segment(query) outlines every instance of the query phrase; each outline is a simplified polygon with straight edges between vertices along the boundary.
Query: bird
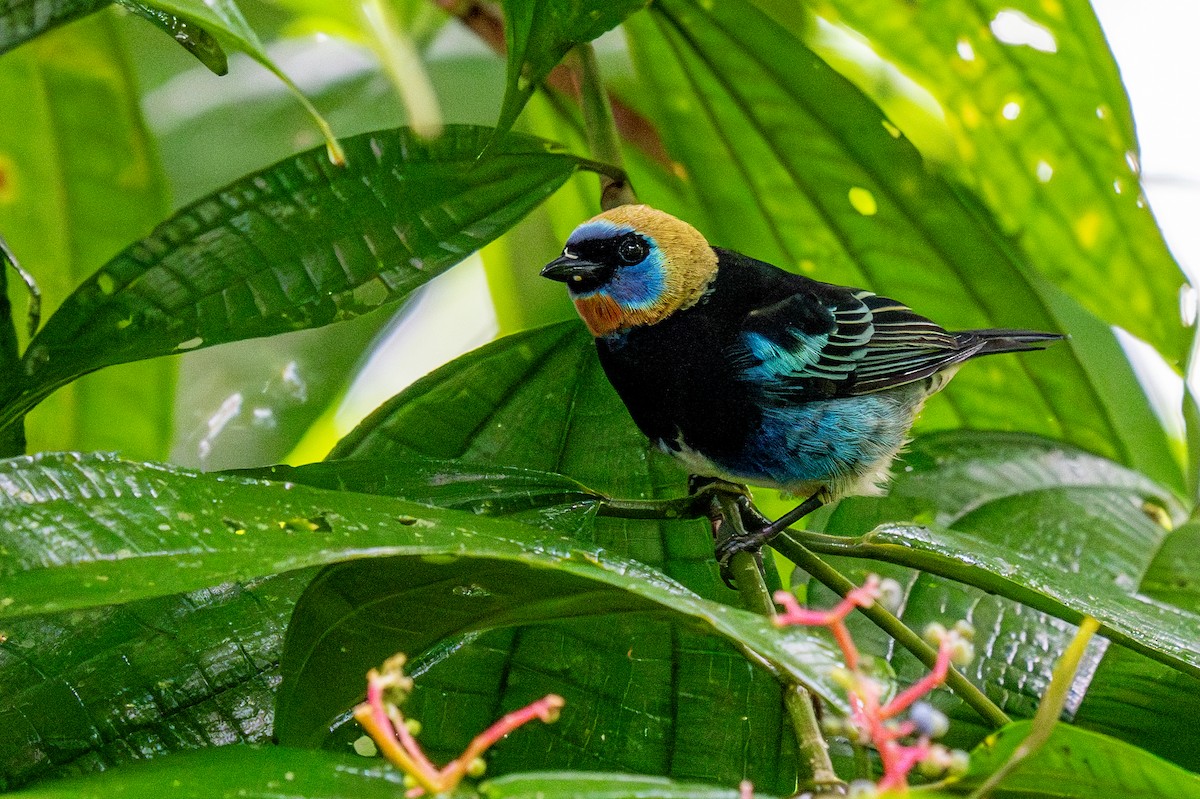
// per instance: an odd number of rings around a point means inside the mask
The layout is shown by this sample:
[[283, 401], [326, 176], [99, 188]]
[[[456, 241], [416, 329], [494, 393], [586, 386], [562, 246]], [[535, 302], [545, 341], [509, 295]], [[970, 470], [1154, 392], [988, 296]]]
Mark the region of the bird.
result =
[[594, 338], [602, 368], [642, 434], [688, 469], [696, 486], [711, 482], [764, 486], [807, 499], [773, 522], [756, 513], [754, 529], [718, 542], [716, 555], [724, 573], [737, 551], [757, 552], [778, 533], [820, 506], [850, 495], [882, 494], [890, 469], [926, 399], [943, 388], [963, 362], [984, 355], [1042, 349], [1063, 335], [1018, 329], [947, 330], [898, 301], [865, 290], [820, 282], [728, 249], [712, 246], [694, 226], [650, 205], [618, 205], [579, 225], [568, 237], [561, 255], [541, 269], [541, 276], [565, 283], [576, 310]]

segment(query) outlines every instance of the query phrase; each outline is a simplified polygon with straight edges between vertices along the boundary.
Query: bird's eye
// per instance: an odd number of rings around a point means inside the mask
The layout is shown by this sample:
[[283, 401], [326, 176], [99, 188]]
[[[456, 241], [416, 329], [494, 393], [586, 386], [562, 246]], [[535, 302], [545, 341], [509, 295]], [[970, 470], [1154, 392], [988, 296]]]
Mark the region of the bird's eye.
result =
[[644, 260], [649, 253], [649, 247], [642, 237], [635, 235], [631, 235], [623, 238], [619, 243], [617, 252], [619, 257], [622, 262], [628, 265], [633, 265], [639, 263]]

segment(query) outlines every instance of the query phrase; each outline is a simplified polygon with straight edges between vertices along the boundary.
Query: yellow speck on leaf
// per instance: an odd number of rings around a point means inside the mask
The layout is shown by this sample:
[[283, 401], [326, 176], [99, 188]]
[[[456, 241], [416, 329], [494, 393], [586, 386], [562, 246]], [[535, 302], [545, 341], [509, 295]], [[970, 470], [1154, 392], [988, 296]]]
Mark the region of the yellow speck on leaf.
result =
[[1095, 211], [1088, 211], [1079, 217], [1074, 224], [1074, 233], [1081, 246], [1086, 249], [1091, 249], [1096, 245], [1102, 221], [1100, 214]]
[[872, 193], [867, 189], [860, 187], [852, 187], [849, 191], [848, 195], [851, 206], [862, 215], [867, 216], [872, 216], [876, 214], [878, 210], [877, 203]]

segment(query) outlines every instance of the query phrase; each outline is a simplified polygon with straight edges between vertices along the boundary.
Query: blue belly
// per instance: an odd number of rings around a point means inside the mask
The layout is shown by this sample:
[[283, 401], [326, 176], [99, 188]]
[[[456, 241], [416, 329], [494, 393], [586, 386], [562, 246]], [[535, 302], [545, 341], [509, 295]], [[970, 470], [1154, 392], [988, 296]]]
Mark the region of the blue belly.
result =
[[885, 457], [896, 451], [903, 442], [924, 394], [919, 388], [906, 386], [901, 389], [867, 395], [763, 408], [762, 423], [747, 440], [742, 451], [735, 458], [723, 457], [717, 464], [751, 482], [764, 482], [785, 485], [804, 482], [825, 482], [863, 475]]

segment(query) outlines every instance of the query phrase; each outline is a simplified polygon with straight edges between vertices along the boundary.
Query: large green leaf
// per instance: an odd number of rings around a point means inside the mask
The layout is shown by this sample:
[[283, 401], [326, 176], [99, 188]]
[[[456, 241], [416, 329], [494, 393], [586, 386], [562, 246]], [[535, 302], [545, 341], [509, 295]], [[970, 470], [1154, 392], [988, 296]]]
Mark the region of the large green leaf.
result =
[[[376, 759], [278, 747], [225, 746], [201, 752], [181, 754], [92, 776], [42, 784], [17, 794], [28, 799], [136, 799], [165, 792], [178, 799], [276, 799], [282, 795], [315, 799], [393, 799], [403, 793], [405, 784], [402, 773]], [[737, 799], [739, 791], [732, 787], [675, 782], [646, 775], [581, 772], [546, 772], [511, 775], [481, 783], [469, 794], [489, 799], [581, 799], [588, 796], [609, 799]], [[520, 736], [532, 726], [512, 734]], [[763, 799], [772, 798], [756, 792]]]
[[[481, 571], [502, 575], [495, 587], [543, 584], [565, 601], [525, 610], [506, 623], [581, 612], [573, 596], [582, 593], [595, 603], [588, 612], [616, 609], [678, 613], [756, 653], [758, 660], [816, 686], [830, 702], [838, 695], [826, 673], [833, 664], [831, 647], [807, 633], [781, 635], [762, 617], [703, 599], [648, 566], [561, 538], [542, 537], [525, 524], [378, 496], [201, 474], [159, 465], [131, 463], [106, 455], [47, 455], [0, 462], [5, 495], [0, 498], [4, 587], [0, 615], [13, 617], [124, 602], [350, 559], [394, 557], [412, 559], [412, 569], [446, 567], [446, 556], [466, 558], [460, 573], [472, 568], [471, 560], [484, 561]], [[451, 592], [452, 600], [482, 606], [469, 591]], [[396, 562], [371, 560], [363, 568], [395, 568]], [[471, 609], [458, 612], [459, 626], [470, 626]], [[477, 621], [486, 620], [490, 609], [482, 607]], [[300, 634], [301, 650], [311, 642]], [[321, 621], [293, 619], [294, 625]]]
[[43, 783], [16, 794], [27, 799], [120, 799], [143, 799], [148, 796], [167, 795], [181, 799], [275, 799], [285, 796], [300, 799], [393, 799], [404, 794], [404, 775], [379, 760], [320, 752], [272, 747], [223, 746], [196, 752], [188, 752], [83, 777]]
[[244, 585], [227, 585], [185, 594], [87, 610], [3, 621], [5, 640], [0, 645], [0, 691], [6, 697], [0, 709], [0, 789], [14, 789], [39, 778], [97, 770], [178, 750], [240, 742], [263, 742], [270, 739], [274, 699], [284, 633], [294, 602], [314, 573], [309, 569]]
[[[1076, 723], [1105, 732], [1169, 758], [1192, 770], [1200, 770], [1200, 751], [1195, 744], [1195, 719], [1200, 710], [1200, 680], [1146, 659], [1122, 647], [1110, 647], [1098, 668], [1075, 718]], [[1192, 521], [1171, 532], [1160, 547], [1141, 581], [1138, 593], [1153, 600], [1200, 613], [1200, 524]]]
[[[1181, 513], [1170, 494], [1143, 476], [1098, 457], [1029, 435], [962, 433], [919, 437], [901, 463], [888, 498], [844, 500], [826, 524], [827, 529], [855, 536], [883, 523], [910, 520], [987, 535], [988, 547], [1027, 554], [1076, 592], [1071, 602], [1085, 605], [1099, 597], [1128, 595], [1140, 581], [1138, 595], [1195, 612], [1198, 603], [1163, 590], [1189, 569], [1186, 554], [1194, 544], [1189, 525], [1168, 534], [1158, 522]], [[976, 658], [963, 672], [1014, 718], [1030, 717], [1049, 683], [1053, 664], [1073, 637], [1075, 625], [1061, 620], [1062, 611], [1037, 600], [1023, 605], [1008, 588], [984, 590], [930, 573], [876, 562], [835, 558], [831, 559], [854, 581], [873, 571], [896, 578], [905, 588], [899, 615], [914, 630], [964, 617], [976, 627]], [[1067, 703], [1065, 719], [1122, 737], [1191, 768], [1200, 763], [1186, 731], [1197, 678], [1152, 661], [1144, 655], [1097, 638], [1087, 652]], [[856, 639], [865, 650], [889, 659], [901, 683], [916, 680], [928, 670], [863, 619], [851, 618]], [[936, 702], [954, 718], [950, 739], [959, 746], [974, 744], [988, 731], [975, 714], [948, 693], [939, 692]], [[981, 567], [994, 568], [988, 549], [979, 552]], [[826, 602], [823, 590], [809, 595]], [[964, 545], [951, 534], [946, 543]]]
[[403, 130], [366, 134], [346, 140], [347, 166], [333, 167], [320, 149], [309, 151], [245, 178], [179, 212], [147, 238], [128, 247], [70, 296], [26, 350], [21, 378], [3, 386], [2, 427], [59, 385], [101, 367], [241, 339], [322, 325], [368, 312], [402, 297], [499, 234], [562, 183], [577, 168], [575, 158], [550, 151], [546, 143], [524, 137], [506, 137], [484, 161], [476, 159], [491, 130], [454, 126], [440, 139], [428, 143]]
[[[926, 570], [927, 574], [896, 574], [909, 588], [903, 616], [918, 628], [945, 612], [967, 618], [979, 629], [979, 658], [969, 674], [1013, 713], [1027, 716], [1044, 690], [1053, 662], [1073, 631], [1041, 613], [1074, 623], [1085, 613], [1103, 619], [1107, 636], [1188, 672], [1196, 672], [1195, 638], [1200, 618], [1183, 609], [1149, 601], [1133, 591], [1149, 568], [1168, 533], [1157, 520], [1181, 513], [1171, 494], [1134, 472], [1084, 452], [1033, 437], [1010, 434], [959, 433], [919, 438], [905, 459], [888, 498], [844, 500], [826, 524], [828, 530], [869, 542], [854, 554]], [[905, 656], [896, 661], [897, 673], [904, 679], [914, 679], [923, 670]], [[1077, 709], [1096, 664], [1094, 657], [1070, 711]], [[899, 523], [905, 519], [936, 526], [936, 531]], [[891, 651], [885, 641], [873, 640], [873, 648], [886, 654]], [[829, 538], [827, 552], [839, 549]], [[959, 587], [941, 577], [967, 584]]]
[[[21, 124], [0, 129], [0, 171], [4, 173], [0, 218], [0, 227], [23, 265], [37, 278], [48, 310], [56, 308], [79, 283], [131, 241], [142, 236], [169, 211], [168, 192], [153, 143], [142, 118], [137, 84], [111, 14], [100, 14], [45, 36], [0, 59], [0, 103], [21, 109]], [[160, 362], [127, 367], [91, 377], [58, 393], [26, 422], [32, 449], [121, 449], [136, 457], [165, 457], [171, 432], [171, 407], [174, 390], [174, 364]], [[118, 426], [112, 423], [112, 409], [124, 403], [139, 409]], [[19, 367], [5, 370], [0, 396], [19, 385]]]
[[[824, 280], [867, 287], [906, 302], [950, 328], [1022, 327], [1078, 333], [1071, 342], [1037, 354], [992, 358], [967, 366], [924, 416], [925, 429], [968, 426], [980, 429], [1022, 429], [1065, 440], [1154, 473], [1174, 485], [1183, 484], [1163, 433], [1126, 363], [1099, 372], [1083, 350], [1112, 346], [1112, 334], [1102, 328], [1077, 332], [1069, 298], [1061, 297], [1029, 266], [980, 209], [934, 170], [867, 97], [814, 54], [795, 31], [741, 0], [709, 6], [692, 0], [666, 0], [626, 24], [640, 76], [652, 90], [664, 139], [709, 209], [707, 235], [714, 242]], [[1122, 402], [1112, 396], [1114, 384], [1123, 388]]]
[[0, 53], [4, 53], [21, 44], [53, 28], [93, 12], [110, 4], [113, 0], [0, 0]]
[[509, 129], [531, 95], [570, 49], [578, 44], [591, 41], [617, 25], [630, 14], [646, 5], [649, 0], [619, 0], [607, 2], [592, 0], [504, 0], [502, 7], [505, 18], [505, 35], [508, 54], [507, 86], [497, 128], [503, 132]]
[[1154, 344], [1173, 361], [1182, 362], [1189, 335], [1179, 318], [1178, 293], [1185, 278], [1173, 260], [1142, 194], [1133, 121], [1124, 88], [1095, 14], [1086, 0], [1040, 3], [1033, 0], [911, 3], [900, 0], [826, 0], [816, 6], [867, 38], [874, 50], [903, 70], [937, 99], [958, 151], [955, 175], [974, 188], [1007, 230], [1034, 256], [1037, 268], [1100, 317]]
[[[1093, 799], [1097, 797], [1159, 797], [1166, 799], [1193, 799], [1200, 796], [1200, 777], [1117, 739], [1058, 723], [1047, 744], [1027, 758], [988, 795], [1001, 797]], [[979, 784], [1007, 761], [1031, 731], [1031, 722], [1017, 722], [992, 735], [972, 752], [970, 773], [951, 787], [965, 791]]]
[[559, 534], [570, 532], [572, 514], [588, 527], [602, 496], [571, 479], [555, 474], [513, 467], [466, 463], [399, 454], [385, 459], [356, 459], [306, 464], [299, 467], [277, 466], [240, 472], [243, 476], [303, 484], [321, 488], [392, 496], [423, 504], [493, 516], [509, 516]]
[[[447, 754], [465, 745], [464, 730], [450, 722], [458, 706], [477, 704], [480, 693], [493, 697], [493, 716], [518, 705], [530, 685], [560, 685], [564, 660], [581, 664], [570, 676], [591, 695], [595, 718], [605, 726], [581, 748], [566, 747], [548, 727], [506, 742], [491, 761], [498, 773], [557, 767], [612, 769], [731, 784], [745, 776], [764, 790], [791, 791], [795, 778], [792, 734], [784, 719], [778, 685], [725, 643], [664, 622], [626, 619], [620, 628], [629, 635], [612, 636], [610, 626], [590, 621], [521, 630], [505, 636], [491, 634], [458, 648], [423, 674], [413, 701], [413, 712], [422, 720], [427, 743]], [[616, 498], [650, 498], [681, 495], [685, 490], [685, 474], [639, 433], [602, 373], [591, 339], [577, 321], [510, 336], [445, 366], [384, 405], [336, 448], [332, 457], [386, 460], [405, 453], [472, 463], [503, 464], [563, 474]], [[659, 522], [598, 518], [592, 531], [596, 542], [608, 549], [655, 565], [702, 596], [736, 602], [736, 595], [721, 584], [713, 558], [711, 532], [703, 522]], [[661, 712], [648, 713], [642, 698], [655, 699]], [[630, 639], [635, 642], [637, 672], [631, 672]], [[520, 687], [508, 682], [513, 673], [523, 677]]]
[[[468, 535], [458, 535], [459, 547], [444, 547], [447, 557], [373, 558], [338, 564], [323, 571], [300, 599], [288, 631], [276, 717], [276, 735], [283, 745], [319, 746], [334, 723], [364, 696], [363, 673], [397, 651], [422, 656], [440, 642], [480, 629], [527, 625], [543, 621], [587, 619], [627, 651], [623, 667], [605, 675], [619, 686], [662, 668], [655, 644], [640, 637], [635, 626], [622, 622], [621, 615], [674, 611], [701, 623], [688, 625], [701, 633], [707, 626], [743, 646], [760, 664], [771, 663], [778, 672], [814, 685], [824, 700], [840, 708], [845, 705], [829, 674], [840, 661], [832, 648], [810, 635], [783, 635], [761, 616], [699, 599], [653, 570], [597, 552], [573, 552], [529, 539], [523, 559], [490, 560], [490, 550]], [[512, 710], [552, 690], [568, 700], [561, 723], [553, 728], [554, 748], [577, 747], [594, 734], [629, 735], [633, 730], [597, 714], [592, 687], [577, 680], [579, 670], [589, 668], [587, 651], [549, 653], [536, 672], [519, 662], [506, 680]], [[645, 695], [624, 700], [650, 718], [669, 713], [669, 697]], [[571, 560], [598, 560], [603, 570], [621, 575], [606, 585], [569, 566]], [[485, 724], [494, 704], [490, 699], [452, 721], [470, 735], [469, 719]], [[736, 716], [724, 716], [719, 707], [709, 706], [715, 722], [734, 723]]]

